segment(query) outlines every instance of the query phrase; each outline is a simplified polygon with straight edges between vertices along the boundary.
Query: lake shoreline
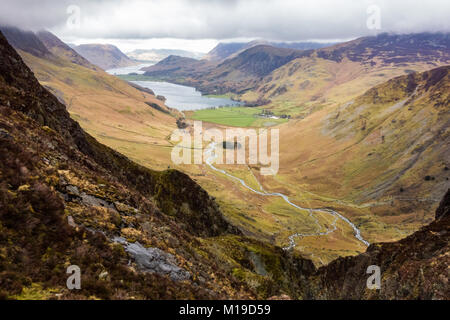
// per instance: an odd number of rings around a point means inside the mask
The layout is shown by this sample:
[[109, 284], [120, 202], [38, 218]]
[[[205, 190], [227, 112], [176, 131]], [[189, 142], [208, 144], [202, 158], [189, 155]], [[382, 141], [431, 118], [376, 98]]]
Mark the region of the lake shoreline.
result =
[[204, 95], [194, 87], [162, 81], [130, 81], [133, 83], [152, 90], [157, 95], [164, 96], [166, 99], [166, 104], [168, 107], [176, 109], [180, 111], [187, 111], [198, 110], [221, 107], [232, 107], [243, 106], [244, 103], [223, 97], [209, 97]]

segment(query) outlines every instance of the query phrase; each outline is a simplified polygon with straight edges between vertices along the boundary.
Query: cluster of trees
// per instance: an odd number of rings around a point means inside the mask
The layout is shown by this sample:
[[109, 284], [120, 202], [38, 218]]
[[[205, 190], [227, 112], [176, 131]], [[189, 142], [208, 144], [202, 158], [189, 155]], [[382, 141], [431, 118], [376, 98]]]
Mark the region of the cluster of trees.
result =
[[277, 117], [283, 119], [289, 119], [292, 117], [289, 115], [284, 114], [282, 115], [278, 115], [280, 116], [275, 115], [272, 111], [265, 109], [259, 115], [259, 116], [264, 117]]

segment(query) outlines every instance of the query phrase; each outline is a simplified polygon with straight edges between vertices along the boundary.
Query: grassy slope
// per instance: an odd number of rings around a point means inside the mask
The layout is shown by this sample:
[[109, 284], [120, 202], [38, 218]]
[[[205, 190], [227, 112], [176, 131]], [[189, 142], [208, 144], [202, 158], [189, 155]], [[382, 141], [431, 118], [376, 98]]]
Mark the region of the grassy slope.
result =
[[261, 98], [271, 100], [271, 102], [267, 107], [279, 112], [290, 114], [295, 117], [303, 118], [320, 109], [338, 103], [343, 103], [355, 98], [365, 91], [394, 77], [404, 75], [413, 70], [418, 72], [425, 71], [444, 64], [426, 63], [422, 62], [401, 64], [401, 66], [380, 64], [374, 67], [347, 60], [337, 62], [316, 57], [305, 57], [293, 61], [276, 70], [266, 77], [257, 88], [246, 93], [240, 98], [250, 101], [254, 101]]
[[140, 91], [130, 86], [125, 82], [100, 70], [92, 70], [72, 63], [64, 59], [49, 60], [36, 57], [25, 52], [20, 52], [27, 65], [31, 67], [41, 84], [49, 88], [61, 100], [66, 104], [72, 117], [79, 122], [82, 127], [101, 142], [119, 151], [135, 161], [153, 168], [166, 168], [170, 153], [167, 138], [176, 127], [175, 118], [150, 107], [145, 102], [156, 103], [164, 108], [163, 103], [151, 95]]
[[[431, 218], [429, 214], [436, 205], [449, 185], [447, 168], [449, 159], [448, 140], [449, 134], [448, 129], [449, 115], [448, 102], [449, 82], [448, 75], [431, 91], [424, 90], [421, 75], [415, 75], [415, 80], [419, 85], [417, 96], [411, 96], [412, 92], [407, 93], [408, 77], [395, 79], [372, 90], [355, 100], [354, 104], [343, 104], [336, 108], [328, 108], [316, 113], [304, 120], [291, 123], [282, 129], [281, 157], [282, 161], [280, 175], [265, 182], [272, 188], [278, 184], [290, 189], [293, 194], [297, 191], [289, 187], [295, 185], [310, 191], [308, 197], [320, 203], [343, 209], [363, 229], [363, 234], [371, 241], [387, 241], [401, 237], [422, 225], [430, 222]], [[435, 181], [424, 181], [426, 175], [435, 176]], [[407, 105], [400, 104], [411, 99]], [[340, 203], [332, 199], [341, 199]], [[295, 143], [298, 147], [292, 148]]]
[[282, 66], [263, 78], [255, 88], [244, 94], [243, 98], [250, 101], [263, 100], [273, 101], [270, 106], [283, 112], [290, 111], [291, 115], [295, 115], [302, 118], [317, 110], [335, 103], [343, 103], [357, 97], [365, 91], [394, 77], [406, 74], [415, 71], [419, 72], [446, 65], [450, 63], [450, 58], [448, 48], [450, 44], [448, 34], [434, 34], [423, 33], [406, 35], [383, 34], [373, 37], [365, 37], [317, 50], [310, 54], [305, 55]]

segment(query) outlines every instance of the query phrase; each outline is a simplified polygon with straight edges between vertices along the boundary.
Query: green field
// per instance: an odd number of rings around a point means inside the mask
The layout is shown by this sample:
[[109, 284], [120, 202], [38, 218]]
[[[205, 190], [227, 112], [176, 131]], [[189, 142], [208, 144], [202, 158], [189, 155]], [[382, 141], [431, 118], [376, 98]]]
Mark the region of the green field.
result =
[[191, 119], [229, 126], [240, 127], [258, 127], [273, 126], [288, 121], [285, 119], [272, 119], [262, 118], [258, 116], [262, 111], [262, 108], [238, 107], [227, 107], [225, 108], [197, 110], [190, 117]]

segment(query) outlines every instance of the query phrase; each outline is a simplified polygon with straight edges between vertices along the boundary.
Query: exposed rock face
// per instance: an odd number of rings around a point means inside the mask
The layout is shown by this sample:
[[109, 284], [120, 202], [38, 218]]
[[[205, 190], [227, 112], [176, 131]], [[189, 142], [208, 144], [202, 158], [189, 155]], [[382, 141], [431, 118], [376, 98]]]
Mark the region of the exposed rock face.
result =
[[177, 281], [188, 280], [192, 277], [187, 271], [177, 266], [176, 257], [157, 248], [144, 248], [139, 242], [135, 243], [128, 243], [124, 238], [117, 238], [114, 240], [123, 245], [124, 245], [125, 249], [134, 259], [138, 267], [143, 271], [163, 275], [168, 275], [172, 280]]
[[157, 185], [155, 191], [155, 198], [160, 208], [166, 213], [177, 218], [184, 225], [187, 230], [193, 234], [206, 237], [219, 235], [225, 233], [241, 234], [239, 230], [231, 225], [226, 221], [221, 213], [217, 204], [206, 192], [187, 175], [175, 170], [168, 170], [161, 174], [157, 181]]
[[438, 220], [447, 216], [450, 214], [450, 189], [449, 189], [446, 194], [444, 198], [440, 204], [436, 212], [436, 219]]

